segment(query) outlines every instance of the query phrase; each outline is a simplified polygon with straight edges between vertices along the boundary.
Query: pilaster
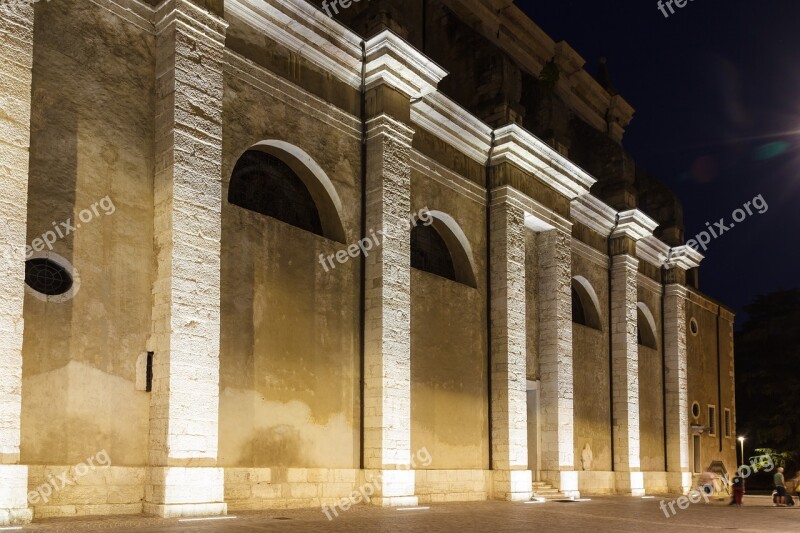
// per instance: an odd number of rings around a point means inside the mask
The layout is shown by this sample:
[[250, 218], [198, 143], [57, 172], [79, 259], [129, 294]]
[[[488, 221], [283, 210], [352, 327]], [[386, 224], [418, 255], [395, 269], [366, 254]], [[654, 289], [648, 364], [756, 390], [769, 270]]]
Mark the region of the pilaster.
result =
[[527, 435], [526, 352], [526, 316], [525, 267], [526, 241], [523, 209], [505, 198], [499, 200], [492, 198], [489, 243], [490, 247], [491, 305], [491, 410], [493, 493], [498, 500], [530, 500], [532, 487], [532, 474], [528, 468]]
[[222, 469], [216, 468], [218, 437], [220, 310], [221, 169], [223, 76], [222, 63], [227, 22], [192, 0], [170, 0], [161, 4], [156, 15], [156, 109], [155, 244], [157, 251], [157, 270], [153, 290], [154, 303], [151, 343], [154, 357], [150, 421], [150, 461], [145, 488], [145, 512], [165, 517], [225, 514]]
[[571, 282], [572, 278], [571, 235], [559, 229], [541, 232], [537, 237], [539, 267], [540, 329], [541, 423], [541, 451], [542, 477], [554, 484], [567, 496], [579, 497], [578, 474], [575, 469], [574, 446], [574, 399]]
[[643, 478], [640, 469], [640, 410], [638, 366], [637, 319], [637, 294], [638, 260], [626, 254], [612, 256], [611, 275], [612, 379], [614, 454], [613, 458], [617, 492], [639, 496], [644, 494]]
[[698, 266], [703, 256], [688, 246], [680, 246], [672, 249], [665, 263], [665, 276], [666, 284], [664, 297], [665, 359], [665, 374], [667, 462], [667, 478], [669, 490], [675, 493], [687, 493], [691, 487], [692, 477], [689, 461], [689, 416], [686, 303], [688, 299], [688, 290], [684, 285], [686, 277], [684, 272]]
[[666, 422], [668, 483], [671, 492], [686, 493], [691, 487], [691, 477], [689, 461], [689, 432], [688, 371], [686, 332], [686, 303], [688, 292], [684, 285], [672, 284], [666, 286], [664, 310], [666, 379], [665, 383], [666, 395]]
[[0, 310], [0, 406], [0, 526], [23, 524], [32, 521], [32, 512], [27, 503], [27, 466], [18, 464], [20, 460], [20, 434], [21, 420], [23, 317], [29, 162], [34, 16], [33, 3], [19, 3], [0, 10], [0, 133], [0, 175], [3, 185], [0, 195], [3, 207], [0, 264], [0, 300], [3, 304]]
[[384, 236], [383, 245], [366, 258], [364, 401], [364, 466], [384, 479], [379, 497], [373, 500], [379, 505], [414, 505], [417, 501], [414, 495], [414, 471], [408, 469], [411, 458], [411, 433], [410, 340], [411, 336], [410, 253], [410, 233], [407, 223], [410, 210], [410, 156], [413, 131], [402, 123], [383, 114], [370, 120], [367, 125], [367, 227]]
[[640, 468], [641, 464], [639, 369], [638, 342], [638, 273], [639, 261], [636, 257], [637, 241], [650, 236], [658, 224], [638, 210], [630, 210], [619, 213], [615, 230], [611, 235], [611, 287], [610, 330], [611, 339], [613, 435], [614, 442], [613, 465], [617, 493], [638, 496], [644, 495], [644, 478]]
[[410, 126], [411, 100], [434, 90], [445, 72], [393, 33], [384, 31], [365, 42], [364, 97], [366, 125], [366, 228], [383, 236], [383, 245], [365, 259], [364, 402], [364, 468], [383, 480], [371, 503], [382, 506], [417, 505], [415, 493], [415, 473], [411, 468], [411, 358], [410, 231], [408, 221], [411, 213], [411, 147], [414, 131]]

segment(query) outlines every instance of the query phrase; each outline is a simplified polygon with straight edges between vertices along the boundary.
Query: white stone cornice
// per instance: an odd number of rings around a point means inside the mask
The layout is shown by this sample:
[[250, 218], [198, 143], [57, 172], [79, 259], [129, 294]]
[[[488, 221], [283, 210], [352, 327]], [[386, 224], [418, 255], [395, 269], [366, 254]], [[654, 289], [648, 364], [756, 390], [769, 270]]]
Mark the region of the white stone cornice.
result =
[[652, 265], [660, 268], [664, 265], [665, 261], [669, 254], [670, 246], [656, 237], [651, 235], [637, 241], [637, 257], [642, 260]]
[[390, 137], [396, 141], [410, 146], [413, 140], [414, 130], [402, 123], [385, 114], [381, 114], [367, 121], [366, 125], [367, 129], [367, 140], [369, 141], [376, 136], [383, 135]]
[[469, 157], [483, 164], [488, 160], [492, 128], [461, 107], [438, 90], [411, 104], [411, 120], [440, 139], [448, 143]]
[[611, 237], [620, 237], [625, 236], [637, 241], [652, 235], [653, 231], [658, 227], [659, 223], [649, 217], [643, 212], [637, 209], [625, 211], [619, 213], [619, 222]]
[[666, 285], [665, 290], [664, 296], [667, 298], [673, 297], [677, 297], [683, 299], [688, 299], [689, 295], [689, 290], [684, 286], [677, 283]]
[[515, 164], [524, 170], [534, 175], [543, 182], [571, 200], [588, 193], [590, 188], [596, 181], [593, 177], [532, 134], [516, 124], [511, 124], [495, 130], [496, 144], [493, 154], [493, 161], [497, 163], [507, 161]]
[[225, 5], [226, 18], [234, 17], [261, 31], [267, 36], [291, 51], [296, 53], [353, 88], [361, 88], [361, 38], [341, 24], [327, 16], [311, 4], [302, 0], [226, 0]]
[[579, 222], [606, 238], [611, 232], [615, 223], [617, 211], [589, 193], [578, 197], [572, 201], [570, 210], [571, 216], [575, 221]]
[[412, 98], [418, 98], [435, 91], [438, 84], [447, 74], [447, 72], [390, 30], [385, 30], [366, 41], [365, 45], [366, 59], [365, 80], [367, 89], [383, 83], [395, 88]]
[[666, 262], [666, 266], [669, 268], [680, 268], [684, 270], [688, 270], [699, 266], [704, 257], [700, 252], [687, 245], [682, 245], [671, 249]]
[[182, 23], [193, 30], [200, 33], [203, 37], [211, 38], [224, 43], [225, 39], [225, 33], [228, 27], [227, 21], [200, 7], [188, 0], [169, 0], [159, 5], [155, 14], [155, 30], [157, 34], [161, 32], [167, 27], [176, 22]]

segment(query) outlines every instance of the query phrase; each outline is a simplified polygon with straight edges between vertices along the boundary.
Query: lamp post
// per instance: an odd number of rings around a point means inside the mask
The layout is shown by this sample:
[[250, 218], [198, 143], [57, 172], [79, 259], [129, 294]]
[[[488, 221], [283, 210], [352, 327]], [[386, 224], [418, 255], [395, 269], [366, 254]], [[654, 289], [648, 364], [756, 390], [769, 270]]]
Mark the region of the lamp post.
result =
[[738, 439], [740, 443], [741, 447], [741, 462], [739, 466], [744, 465], [745, 461], [744, 452], [744, 443], [745, 439], [743, 436], [739, 436]]

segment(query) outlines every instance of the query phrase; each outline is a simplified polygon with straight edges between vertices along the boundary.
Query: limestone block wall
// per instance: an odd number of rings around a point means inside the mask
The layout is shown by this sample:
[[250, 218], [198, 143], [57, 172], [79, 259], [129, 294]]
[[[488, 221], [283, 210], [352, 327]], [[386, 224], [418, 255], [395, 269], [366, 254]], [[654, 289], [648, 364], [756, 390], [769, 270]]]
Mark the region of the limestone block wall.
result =
[[[526, 322], [530, 324], [539, 324], [539, 300], [537, 296], [539, 288], [539, 262], [536, 244], [537, 240], [537, 233], [532, 231], [526, 231], [525, 236], [526, 241], [525, 246], [527, 251], [525, 259], [525, 282]], [[528, 380], [535, 381], [540, 378], [539, 340], [540, 328], [536, 327], [526, 327], [526, 376]]]
[[[153, 367], [153, 389], [151, 397], [149, 454], [151, 466], [215, 466], [217, 457], [220, 303], [220, 216], [222, 109], [222, 63], [226, 23], [186, 0], [175, 0], [160, 5], [156, 15], [156, 89], [155, 140], [157, 160], [154, 184], [155, 201], [154, 242], [157, 253], [153, 297], [152, 347], [155, 353]], [[194, 503], [163, 501], [159, 498], [156, 503]]]
[[542, 423], [541, 427], [542, 469], [548, 471], [573, 470], [575, 465], [573, 424], [574, 418], [574, 375], [571, 296], [571, 237], [558, 229], [541, 233], [537, 238], [537, 250], [540, 268], [539, 289], [540, 305], [539, 326], [541, 330], [539, 351], [542, 386]]
[[663, 373], [663, 362], [661, 348], [662, 344], [661, 327], [661, 296], [650, 289], [645, 288], [640, 284], [638, 291], [638, 300], [646, 305], [652, 314], [657, 328], [656, 333], [657, 350], [641, 345], [638, 346], [639, 356], [638, 372], [639, 384], [640, 412], [640, 439], [641, 471], [646, 472], [652, 472], [665, 471]]
[[[0, 264], [3, 280], [0, 286], [0, 296], [4, 304], [0, 317], [0, 326], [2, 345], [0, 349], [0, 452], [0, 465], [18, 464], [20, 457], [20, 419], [21, 405], [24, 284], [25, 268], [20, 258], [26, 247], [26, 232], [29, 162], [32, 68], [33, 56], [33, 6], [28, 5], [4, 16], [0, 23], [0, 129], [0, 176], [3, 180], [2, 202], [4, 206]], [[17, 500], [19, 496], [10, 496], [10, 490], [0, 498], [0, 509], [10, 509], [11, 499]], [[1, 474], [8, 486], [12, 485], [10, 471]], [[24, 469], [15, 466], [16, 475], [24, 474]], [[7, 522], [4, 516], [0, 516], [0, 524]], [[16, 485], [25, 482], [18, 479]]]
[[[34, 510], [36, 519], [93, 515], [138, 514], [142, 512], [142, 503], [144, 499], [145, 467], [96, 467], [83, 474], [79, 466], [76, 474], [76, 465], [37, 465], [29, 467], [29, 477], [28, 481], [29, 501]], [[64, 487], [61, 479], [65, 476], [72, 481]], [[59, 488], [52, 490], [53, 484]], [[52, 489], [47, 489], [48, 484]]]
[[478, 269], [478, 287], [474, 288], [415, 269], [411, 270], [411, 451], [427, 449], [431, 458], [429, 469], [485, 469], [489, 467], [488, 448], [488, 377], [486, 344], [485, 259], [485, 206], [452, 193], [452, 189], [415, 170], [412, 174], [412, 214], [424, 208], [453, 215], [471, 243], [472, 254]]
[[668, 284], [665, 290], [664, 324], [666, 336], [665, 351], [666, 407], [665, 411], [667, 442], [667, 469], [670, 474], [669, 483], [670, 489], [679, 492], [688, 490], [690, 482], [689, 431], [689, 413], [690, 405], [688, 391], [688, 362], [686, 337], [688, 328], [687, 319], [687, 299], [688, 292], [684, 287], [677, 284]]
[[427, 448], [432, 459], [429, 469], [468, 468], [488, 468], [488, 401], [487, 370], [484, 329], [485, 303], [475, 289], [422, 271], [412, 270], [411, 357], [411, 451]]
[[503, 200], [493, 200], [490, 231], [492, 291], [491, 319], [492, 335], [492, 398], [493, 468], [499, 470], [508, 470], [527, 465], [527, 423], [525, 369], [526, 356], [525, 317], [525, 240], [524, 211], [518, 206]]
[[488, 470], [464, 469], [457, 470], [417, 470], [415, 488], [420, 504], [465, 501], [480, 501], [489, 499], [491, 495], [492, 481], [492, 472]]
[[608, 341], [608, 280], [607, 269], [579, 254], [572, 254], [572, 274], [582, 276], [587, 279], [595, 291], [600, 303], [600, 322], [603, 330], [598, 330], [572, 322], [574, 379], [574, 452], [578, 470], [582, 469], [581, 458], [584, 447], [589, 444], [593, 457], [591, 471], [611, 471], [610, 393]]
[[[333, 254], [359, 239], [360, 155], [358, 121], [229, 50], [227, 57], [223, 119], [220, 398], [220, 464], [229, 467], [309, 467], [354, 468], [359, 465], [360, 445], [359, 334], [359, 257], [325, 271], [318, 256]], [[231, 174], [239, 156], [258, 142], [279, 139], [304, 151], [327, 175], [345, 207], [341, 213], [347, 244], [314, 235], [227, 202]]]
[[367, 482], [361, 471], [354, 469], [301, 468], [240, 468], [233, 467], [225, 469], [225, 497], [229, 511], [289, 508], [316, 507], [334, 504], [349, 496]]
[[410, 235], [407, 229], [407, 221], [411, 211], [411, 180], [410, 157], [413, 130], [388, 115], [380, 114], [367, 122], [367, 226], [387, 235], [380, 250], [368, 258], [365, 269], [364, 392], [364, 467], [379, 470], [385, 466], [409, 464], [411, 453], [411, 414], [410, 395], [411, 363], [410, 330], [411, 310]]
[[[140, 2], [123, 2], [128, 11], [109, 9], [105, 2], [64, 1], [36, 3], [33, 68], [33, 103], [27, 226], [27, 244], [64, 221], [76, 226], [74, 231], [53, 243], [53, 251], [70, 261], [80, 277], [80, 289], [73, 299], [63, 303], [43, 302], [26, 289], [24, 314], [27, 326], [23, 345], [22, 430], [22, 461], [26, 464], [76, 464], [104, 447], [115, 465], [142, 465], [146, 463], [149, 395], [135, 390], [135, 362], [146, 349], [149, 332], [153, 270], [153, 182], [154, 38], [146, 23], [148, 11]], [[80, 222], [78, 214], [106, 196], [113, 202], [114, 212], [101, 210], [88, 222]]]
[[[525, 209], [510, 203], [493, 205], [491, 235], [486, 235], [483, 167], [439, 141], [430, 151], [471, 178], [471, 197], [441, 174], [427, 175], [414, 150], [434, 136], [408, 128], [408, 97], [385, 85], [371, 89], [368, 156], [367, 227], [361, 228], [361, 130], [358, 91], [234, 17], [225, 39], [225, 23], [181, 0], [169, 0], [187, 19], [172, 27], [172, 6], [157, 13], [136, 0], [37, 2], [33, 57], [30, 169], [24, 155], [26, 94], [2, 102], [23, 121], [0, 121], [12, 134], [11, 144], [0, 138], [1, 171], [27, 200], [8, 215], [8, 240], [29, 242], [62, 221], [74, 221], [82, 210], [106, 196], [115, 206], [54, 243], [52, 250], [72, 262], [82, 285], [74, 299], [59, 304], [35, 298], [7, 286], [5, 379], [0, 381], [0, 463], [17, 463], [17, 426], [21, 425], [21, 464], [30, 465], [29, 490], [105, 448], [114, 465], [95, 472], [34, 507], [38, 517], [139, 512], [169, 492], [166, 472], [145, 465], [224, 466], [225, 498], [231, 510], [321, 505], [350, 495], [372, 470], [386, 469], [397, 478], [386, 500], [432, 502], [524, 496], [530, 488], [525, 380], [540, 380], [541, 476], [573, 492], [603, 493], [614, 490], [611, 449], [607, 268], [571, 251], [571, 235], [561, 229], [536, 233], [525, 225]], [[717, 405], [717, 437], [701, 437], [703, 462], [719, 457], [735, 465], [733, 439], [720, 439], [725, 407], [733, 408], [732, 315], [718, 320], [714, 305], [673, 284], [667, 299], [667, 384], [663, 384], [660, 352], [639, 347], [635, 366], [629, 358], [624, 377], [638, 384], [638, 422], [641, 426], [641, 465], [648, 490], [676, 485], [663, 471], [662, 385], [667, 389], [667, 435], [671, 473], [690, 468], [688, 408], [696, 397], [705, 418], [708, 404]], [[266, 140], [283, 142], [305, 163], [318, 165], [336, 192], [342, 239], [323, 238], [227, 203], [230, 175], [241, 153]], [[462, 227], [475, 255], [477, 289], [409, 268], [408, 215], [424, 207], [450, 213]], [[326, 271], [318, 260], [357, 241], [363, 231], [384, 229], [395, 237], [366, 263], [366, 356], [363, 377], [359, 357], [360, 257]], [[590, 279], [601, 303], [602, 332], [571, 323], [570, 279], [578, 274]], [[222, 469], [172, 469], [190, 498], [218, 503], [215, 512], [223, 512]], [[630, 354], [630, 296], [645, 301], [660, 325], [659, 296], [630, 283], [635, 267], [624, 273], [624, 343]], [[154, 394], [135, 390], [136, 361], [147, 349], [158, 353]], [[390, 470], [424, 447], [432, 462], [414, 473]], [[486, 245], [491, 236], [493, 294], [486, 295]], [[588, 442], [594, 454], [592, 469], [579, 475], [581, 450]], [[22, 416], [17, 424], [19, 363], [16, 351], [22, 341]], [[492, 328], [493, 366], [487, 366], [488, 327]], [[686, 333], [692, 316], [698, 319], [699, 335]], [[6, 264], [9, 277], [22, 275], [18, 264]], [[6, 38], [13, 21], [2, 20], [0, 38]], [[2, 65], [0, 81], [14, 68]], [[494, 462], [489, 465], [490, 429]]]
[[738, 445], [736, 438], [738, 436], [736, 418], [735, 372], [734, 325], [735, 315], [723, 307], [720, 312], [720, 323], [719, 327], [721, 355], [720, 361], [721, 381], [721, 393], [722, 399], [721, 404], [723, 408], [721, 412], [723, 417], [721, 427], [724, 427], [724, 408], [729, 408], [731, 412], [731, 439], [724, 439], [720, 454], [727, 465], [738, 465], [736, 449]]
[[639, 394], [637, 328], [637, 281], [638, 259], [625, 255], [617, 255], [611, 258], [611, 326], [613, 330], [612, 343], [613, 391], [614, 416], [612, 422], [614, 428], [615, 470], [627, 471], [639, 468]]

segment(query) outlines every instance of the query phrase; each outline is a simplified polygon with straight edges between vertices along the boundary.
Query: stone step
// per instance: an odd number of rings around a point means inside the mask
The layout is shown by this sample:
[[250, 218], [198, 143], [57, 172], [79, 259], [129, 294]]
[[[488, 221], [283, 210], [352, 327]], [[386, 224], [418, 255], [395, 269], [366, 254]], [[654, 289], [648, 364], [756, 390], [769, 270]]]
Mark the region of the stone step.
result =
[[532, 482], [532, 500], [549, 501], [567, 499], [564, 494], [550, 484], [545, 482]]

